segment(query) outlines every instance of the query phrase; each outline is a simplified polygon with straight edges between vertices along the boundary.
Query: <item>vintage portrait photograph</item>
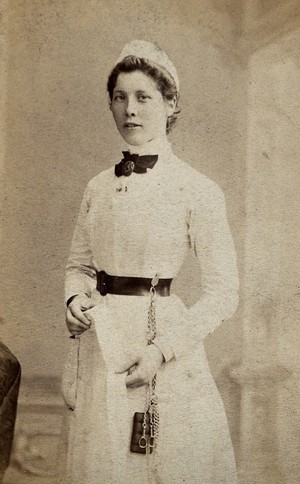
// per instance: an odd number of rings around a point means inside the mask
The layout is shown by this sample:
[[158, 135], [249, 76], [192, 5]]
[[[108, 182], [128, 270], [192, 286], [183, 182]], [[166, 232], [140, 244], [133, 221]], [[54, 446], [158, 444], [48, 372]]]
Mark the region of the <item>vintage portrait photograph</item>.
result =
[[0, 483], [7, 484], [294, 484], [300, 483], [300, 333], [300, 244], [300, 4], [298, 0], [47, 0], [0, 0], [0, 294]]

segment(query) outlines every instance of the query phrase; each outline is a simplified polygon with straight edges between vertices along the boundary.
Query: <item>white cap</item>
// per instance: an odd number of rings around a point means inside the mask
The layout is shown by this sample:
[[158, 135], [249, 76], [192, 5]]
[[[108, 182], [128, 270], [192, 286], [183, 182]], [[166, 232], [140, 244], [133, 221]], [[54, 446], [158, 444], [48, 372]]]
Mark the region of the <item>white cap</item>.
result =
[[179, 90], [179, 80], [177, 72], [175, 67], [167, 55], [166, 52], [157, 46], [147, 41], [141, 40], [134, 40], [129, 43], [125, 45], [116, 63], [117, 64], [122, 61], [126, 57], [132, 55], [147, 60], [156, 64], [162, 67], [169, 72], [173, 78], [175, 82], [178, 92]]

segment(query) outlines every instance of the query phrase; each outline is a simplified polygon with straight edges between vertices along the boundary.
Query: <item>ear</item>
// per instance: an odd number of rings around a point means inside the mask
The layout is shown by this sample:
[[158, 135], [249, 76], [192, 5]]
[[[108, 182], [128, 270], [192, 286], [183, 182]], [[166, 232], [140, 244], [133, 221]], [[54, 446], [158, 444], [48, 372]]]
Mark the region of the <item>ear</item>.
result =
[[177, 101], [177, 97], [175, 95], [174, 98], [171, 100], [165, 100], [166, 111], [167, 117], [169, 117], [173, 115], [175, 110]]

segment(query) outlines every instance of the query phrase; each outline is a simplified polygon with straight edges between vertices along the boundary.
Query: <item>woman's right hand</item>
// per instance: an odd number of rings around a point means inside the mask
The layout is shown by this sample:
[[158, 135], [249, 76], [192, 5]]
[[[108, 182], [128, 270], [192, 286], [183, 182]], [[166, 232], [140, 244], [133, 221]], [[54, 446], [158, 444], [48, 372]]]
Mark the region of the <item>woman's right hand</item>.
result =
[[80, 294], [75, 296], [69, 304], [67, 308], [66, 317], [66, 322], [68, 329], [72, 335], [80, 335], [90, 327], [90, 322], [84, 313], [88, 309], [94, 307], [95, 303], [93, 303], [91, 298], [84, 294]]

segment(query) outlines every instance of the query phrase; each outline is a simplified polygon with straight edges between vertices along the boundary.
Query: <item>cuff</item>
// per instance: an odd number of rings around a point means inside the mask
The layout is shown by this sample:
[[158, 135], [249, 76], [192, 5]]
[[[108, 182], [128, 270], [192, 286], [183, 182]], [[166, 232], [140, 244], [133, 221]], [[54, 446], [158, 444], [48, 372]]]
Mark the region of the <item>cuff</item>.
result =
[[65, 302], [67, 308], [69, 305], [76, 296], [81, 295], [87, 295], [85, 296], [90, 297], [89, 294], [82, 292], [78, 292], [74, 294], [73, 294], [70, 296], [68, 298]]

